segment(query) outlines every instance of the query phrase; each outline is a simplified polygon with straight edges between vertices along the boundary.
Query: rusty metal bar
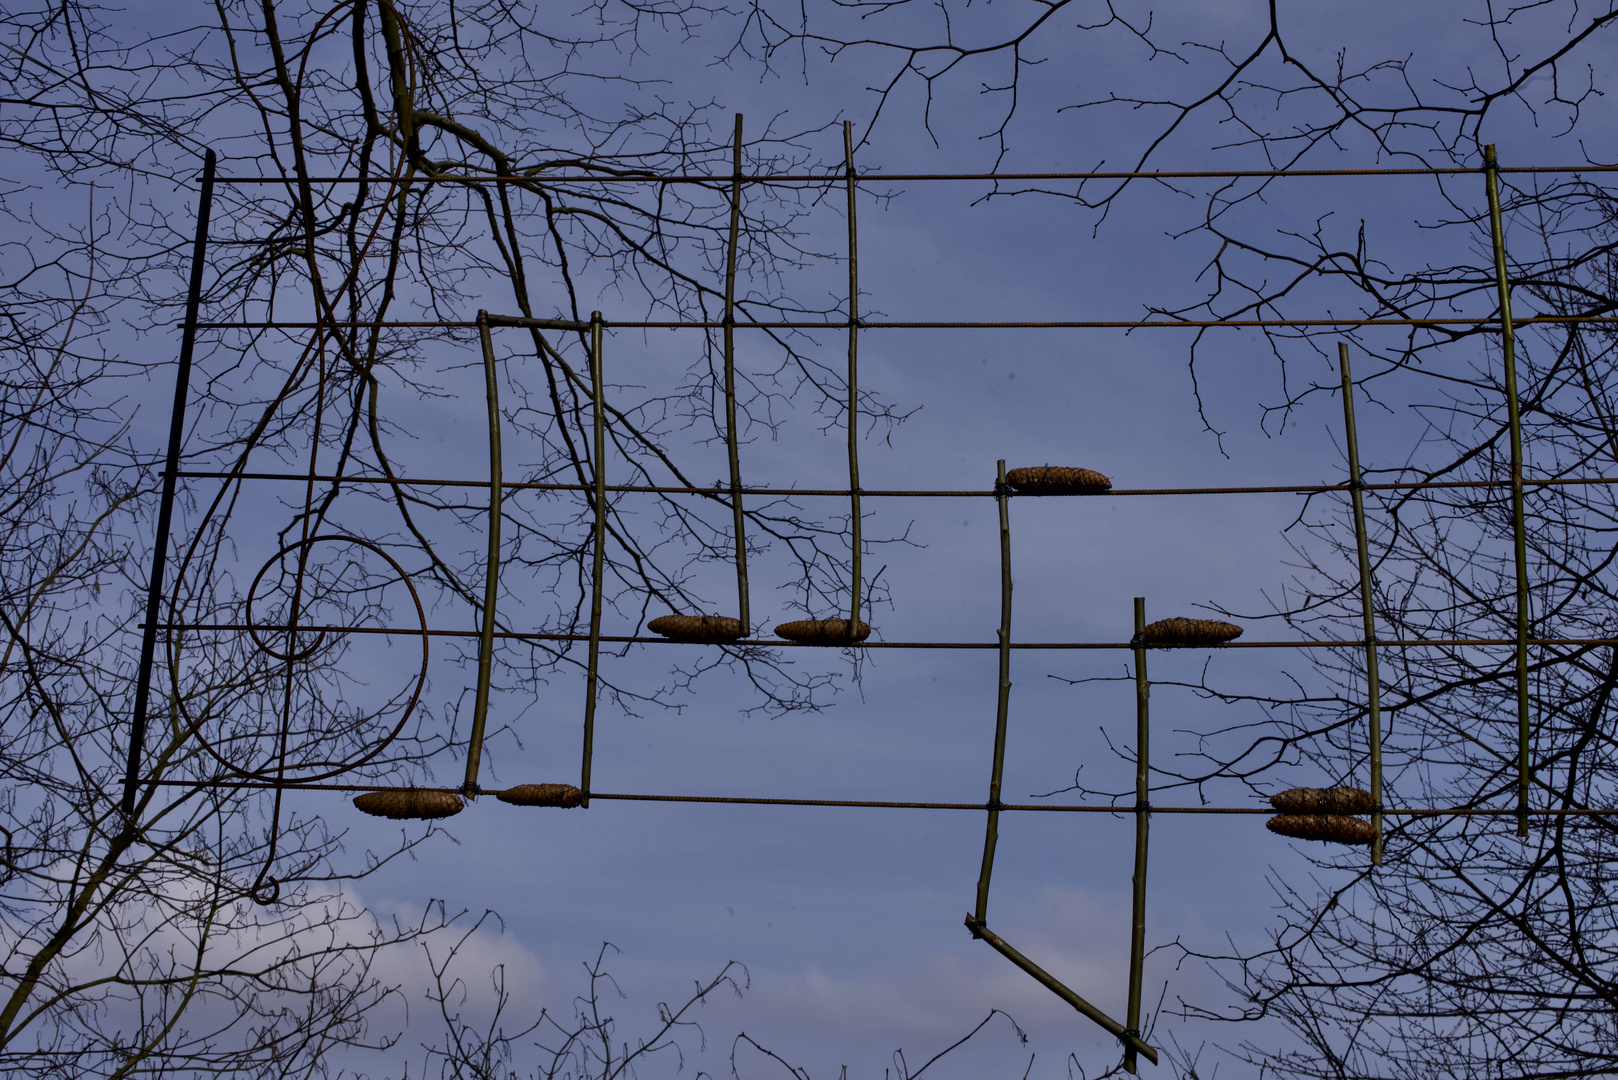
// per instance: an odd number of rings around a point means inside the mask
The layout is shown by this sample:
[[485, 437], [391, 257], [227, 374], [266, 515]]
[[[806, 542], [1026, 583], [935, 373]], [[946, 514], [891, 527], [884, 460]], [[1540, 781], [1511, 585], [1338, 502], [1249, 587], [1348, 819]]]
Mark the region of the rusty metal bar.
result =
[[[1357, 640], [1320, 640], [1316, 641], [1236, 641], [1204, 646], [1183, 647], [1213, 650], [1243, 649], [1320, 648], [1353, 648], [1363, 644]], [[999, 650], [998, 642], [865, 642], [837, 644], [838, 648], [875, 649], [944, 649]], [[1477, 638], [1473, 639], [1396, 639], [1377, 642], [1381, 648], [1408, 647], [1515, 646], [1515, 638]], [[1012, 642], [1009, 648], [1024, 650], [1133, 650], [1132, 642]], [[420, 628], [366, 627], [331, 625], [321, 627], [302, 625], [302, 631], [359, 634], [397, 634], [418, 636], [424, 633]], [[535, 631], [497, 631], [495, 637], [503, 640], [568, 641], [589, 641], [589, 635], [548, 633]], [[1529, 638], [1529, 646], [1597, 646], [1618, 645], [1618, 637], [1585, 638]], [[210, 631], [247, 631], [250, 625], [242, 623], [158, 623], [159, 630]], [[729, 644], [736, 646], [824, 648], [828, 646], [777, 639], [744, 639]], [[601, 635], [599, 641], [610, 643], [639, 643], [659, 645], [694, 645], [665, 638]], [[426, 636], [451, 637], [474, 637], [479, 631], [427, 629]], [[254, 624], [251, 629], [273, 631], [290, 629], [286, 626]]]
[[[984, 812], [989, 804], [983, 803], [810, 799], [594, 792], [592, 798], [612, 801], [741, 805], [771, 805], [804, 807], [944, 810]], [[153, 781], [154, 786], [187, 787], [213, 787], [356, 792], [390, 790], [387, 785], [284, 781], [278, 785], [274, 781], [227, 779], [191, 780], [168, 779]], [[1460, 808], [1407, 808], [1386, 810], [1386, 816], [1422, 817], [1515, 817], [1517, 809]], [[1087, 813], [1121, 815], [1129, 811], [1117, 806], [1020, 804], [1002, 803], [998, 809], [1007, 812]], [[1153, 814], [1224, 815], [1272, 815], [1276, 812], [1270, 807], [1152, 807]], [[1593, 817], [1618, 816], [1618, 808], [1549, 808], [1530, 810], [1533, 815], [1552, 817], [1584, 816]], [[460, 789], [446, 788], [423, 788], [457, 794]]]
[[[1229, 179], [1252, 178], [1401, 176], [1445, 176], [1478, 174], [1482, 168], [1454, 166], [1419, 168], [1110, 171], [1026, 173], [866, 173], [861, 182], [902, 181], [970, 181], [1132, 179]], [[540, 177], [519, 175], [462, 175], [412, 178], [411, 183], [506, 183], [541, 186], [563, 183], [679, 183], [721, 185], [731, 177], [679, 173], [665, 175], [621, 173], [608, 175], [566, 174]], [[1501, 168], [1498, 172], [1508, 174], [1597, 173], [1618, 171], [1618, 166], [1584, 164], [1560, 166], [1524, 166]], [[790, 183], [833, 184], [840, 178], [837, 174], [757, 174], [741, 177], [744, 183]], [[220, 183], [286, 185], [291, 179], [278, 177], [221, 177]], [[375, 183], [392, 177], [308, 177], [310, 183]]]
[[[1334, 328], [1375, 326], [1468, 327], [1492, 326], [1500, 320], [1489, 317], [1413, 318], [1365, 317], [1361, 318], [1176, 320], [934, 321], [860, 321], [861, 329], [1190, 329], [1289, 327], [1306, 328]], [[343, 328], [475, 329], [476, 322], [444, 320], [440, 321], [343, 321]], [[612, 321], [604, 324], [614, 329], [724, 329], [723, 321], [674, 320], [666, 321]], [[844, 321], [735, 321], [735, 329], [764, 329], [838, 330], [847, 327]], [[1533, 315], [1516, 319], [1516, 325], [1599, 324], [1618, 323], [1618, 315]], [[197, 323], [198, 329], [317, 329], [325, 324], [293, 321], [235, 321]], [[589, 325], [565, 320], [531, 319], [490, 315], [491, 325], [578, 330]]]
[[[1134, 496], [1223, 495], [1228, 494], [1310, 494], [1350, 491], [1348, 483], [1254, 486], [1118, 489], [1081, 496], [1087, 498]], [[428, 478], [333, 476], [315, 476], [313, 481], [347, 484], [376, 484], [398, 486], [485, 487], [488, 481]], [[1511, 481], [1478, 480], [1474, 481], [1428, 481], [1361, 483], [1360, 490], [1482, 489], [1509, 486]], [[993, 498], [994, 490], [938, 489], [860, 489], [862, 497], [896, 497]], [[309, 481], [307, 474], [180, 470], [172, 474], [180, 478]], [[708, 498], [721, 498], [724, 489], [678, 486], [606, 485], [607, 492], [699, 495]], [[851, 489], [813, 489], [742, 487], [743, 494], [777, 497], [849, 497]], [[1579, 477], [1524, 480], [1523, 487], [1602, 485], [1618, 485], [1618, 477]], [[504, 482], [504, 491], [536, 490], [593, 491], [595, 485], [536, 482]], [[1052, 499], [1074, 497], [1030, 492], [1019, 494], [1022, 499]]]

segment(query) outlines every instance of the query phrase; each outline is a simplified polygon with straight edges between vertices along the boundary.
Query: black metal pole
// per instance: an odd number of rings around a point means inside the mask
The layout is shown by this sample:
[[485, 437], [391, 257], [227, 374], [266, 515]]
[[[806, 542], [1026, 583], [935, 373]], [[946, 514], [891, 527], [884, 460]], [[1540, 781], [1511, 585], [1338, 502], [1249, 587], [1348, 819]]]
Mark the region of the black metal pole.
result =
[[183, 328], [169, 440], [152, 561], [141, 653], [139, 662], [129, 748], [121, 806], [125, 814], [133, 814], [139, 765], [143, 748], [150, 695], [151, 669], [155, 651], [172, 515], [200, 303], [216, 164], [216, 153], [210, 149], [205, 154], [185, 321]]

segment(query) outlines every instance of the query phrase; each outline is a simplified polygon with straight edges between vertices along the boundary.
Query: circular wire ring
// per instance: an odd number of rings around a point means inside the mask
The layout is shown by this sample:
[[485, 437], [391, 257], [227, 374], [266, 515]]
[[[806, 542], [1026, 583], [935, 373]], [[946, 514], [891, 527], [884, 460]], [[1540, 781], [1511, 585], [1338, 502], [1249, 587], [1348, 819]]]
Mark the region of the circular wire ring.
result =
[[[254, 580], [255, 585], [269, 567], [290, 553], [320, 542], [339, 542], [360, 546], [376, 554], [392, 568], [409, 593], [417, 613], [422, 649], [420, 665], [409, 700], [395, 725], [377, 745], [358, 757], [339, 763], [336, 767], [291, 780], [276, 776], [273, 769], [245, 769], [228, 760], [203, 735], [200, 722], [189, 714], [179, 686], [178, 657], [170, 637], [169, 662], [175, 706], [188, 728], [210, 756], [236, 775], [248, 779], [296, 785], [328, 779], [356, 769], [378, 755], [397, 738], [417, 705], [427, 676], [429, 645], [424, 607], [417, 591], [403, 567], [377, 544], [361, 538], [342, 534], [324, 534], [311, 537], [283, 547], [269, 560]], [[286, 656], [265, 648], [266, 652], [290, 663], [309, 655], [310, 649]], [[255, 635], [255, 644], [263, 648]]]
[[260, 650], [277, 659], [285, 661], [303, 660], [312, 655], [326, 641], [326, 630], [318, 631], [311, 644], [301, 651], [281, 652], [260, 636], [253, 614], [253, 603], [258, 589], [266, 574], [290, 552], [304, 544], [300, 543], [284, 548], [263, 565], [253, 580], [246, 598], [245, 619], [249, 636]]

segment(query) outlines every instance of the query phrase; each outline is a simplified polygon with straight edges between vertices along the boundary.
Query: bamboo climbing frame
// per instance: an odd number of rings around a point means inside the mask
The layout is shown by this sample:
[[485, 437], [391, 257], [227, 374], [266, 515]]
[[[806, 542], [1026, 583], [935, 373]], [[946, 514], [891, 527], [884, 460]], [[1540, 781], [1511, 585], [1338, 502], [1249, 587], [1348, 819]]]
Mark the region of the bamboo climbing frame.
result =
[[[201, 322], [198, 315], [214, 184], [282, 183], [274, 178], [216, 178], [213, 151], [205, 159], [186, 310], [121, 808], [135, 811], [155, 643], [164, 631], [244, 632], [246, 623], [190, 624], [159, 618], [177, 481], [210, 478], [232, 483], [285, 481], [488, 488], [487, 561], [478, 629], [299, 626], [294, 612], [286, 633], [413, 633], [478, 639], [476, 687], [463, 793], [476, 796], [496, 650], [503, 641], [587, 642], [580, 791], [582, 806], [600, 800], [975, 811], [985, 813], [985, 842], [970, 932], [1120, 1040], [1126, 1071], [1159, 1057], [1141, 1036], [1149, 825], [1152, 814], [1268, 814], [1254, 807], [1158, 807], [1151, 805], [1150, 726], [1144, 599], [1135, 599], [1134, 636], [1129, 642], [1017, 642], [1012, 639], [1011, 491], [1000, 460], [992, 490], [862, 490], [859, 463], [859, 345], [862, 331], [876, 329], [1120, 328], [1129, 329], [1440, 327], [1499, 329], [1510, 442], [1510, 478], [1501, 480], [1366, 483], [1362, 476], [1348, 345], [1338, 346], [1349, 481], [1236, 487], [1118, 489], [1096, 497], [1281, 493], [1346, 493], [1352, 506], [1363, 624], [1360, 641], [1236, 641], [1212, 648], [1364, 648], [1375, 863], [1382, 862], [1385, 817], [1515, 816], [1519, 834], [1526, 835], [1530, 816], [1614, 816], [1618, 811], [1569, 806], [1531, 809], [1530, 645], [1618, 643], [1618, 638], [1531, 638], [1524, 502], [1527, 488], [1575, 484], [1618, 484], [1618, 477], [1525, 479], [1514, 327], [1525, 324], [1615, 324], [1618, 315], [1513, 317], [1500, 196], [1500, 174], [1616, 171], [1618, 167], [1501, 167], [1490, 144], [1482, 168], [973, 174], [857, 174], [853, 125], [843, 124], [843, 168], [822, 174], [745, 175], [742, 115], [736, 115], [729, 176], [560, 175], [545, 183], [698, 184], [724, 195], [728, 211], [723, 313], [719, 321], [609, 321], [594, 311], [588, 321], [479, 313], [475, 321], [389, 322], [361, 325], [476, 329], [482, 354], [489, 422], [489, 479], [318, 476], [314, 471], [269, 473], [180, 469], [188, 386], [198, 329], [259, 328], [328, 330], [327, 322]], [[846, 496], [850, 507], [849, 621], [857, 622], [870, 603], [863, 571], [862, 498], [995, 498], [1000, 530], [1001, 616], [995, 642], [857, 642], [851, 648], [995, 649], [998, 654], [995, 725], [988, 799], [983, 803], [907, 802], [591, 792], [591, 773], [603, 643], [676, 642], [602, 633], [610, 494], [678, 493], [721, 502], [731, 511], [738, 610], [745, 644], [757, 644], [750, 612], [746, 497]], [[932, 321], [864, 320], [860, 312], [858, 201], [860, 185], [885, 180], [1003, 180], [1474, 175], [1485, 178], [1499, 310], [1492, 316], [1195, 320]], [[1002, 802], [1013, 649], [1131, 649], [1136, 691], [1135, 842], [1127, 1008], [1122, 1024], [1085, 1000], [988, 928], [988, 900], [1002, 812], [1116, 813], [1113, 806], [1014, 804]], [[1514, 650], [1518, 728], [1517, 795], [1514, 808], [1384, 806], [1379, 648], [1510, 645]], [[1364, 492], [1496, 487], [1509, 489], [1515, 566], [1515, 633], [1510, 639], [1378, 640]], [[607, 327], [722, 330], [723, 404], [729, 479], [726, 489], [609, 484], [603, 344]], [[846, 427], [849, 482], [846, 489], [749, 488], [742, 485], [736, 343], [738, 330], [845, 330], [847, 337]], [[846, 201], [848, 300], [845, 319], [763, 321], [737, 319], [737, 270], [747, 184], [842, 185]], [[503, 326], [587, 333], [591, 408], [590, 474], [579, 483], [507, 482], [502, 473], [498, 373], [492, 330]], [[508, 493], [530, 490], [579, 492], [591, 507], [589, 634], [538, 633], [499, 627], [502, 501]], [[220, 780], [221, 787], [377, 791], [369, 785], [295, 781], [277, 776]], [[532, 177], [431, 177], [419, 183], [532, 183]], [[310, 180], [345, 184], [347, 177]], [[182, 782], [156, 779], [148, 787]]]

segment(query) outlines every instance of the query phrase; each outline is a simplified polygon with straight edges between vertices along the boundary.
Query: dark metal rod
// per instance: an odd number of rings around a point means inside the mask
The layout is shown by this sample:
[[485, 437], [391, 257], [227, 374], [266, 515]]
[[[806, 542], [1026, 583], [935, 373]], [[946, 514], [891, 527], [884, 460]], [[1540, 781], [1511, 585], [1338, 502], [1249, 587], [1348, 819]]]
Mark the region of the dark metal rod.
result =
[[[866, 174], [861, 182], [904, 181], [991, 181], [1036, 180], [1248, 178], [1403, 176], [1439, 176], [1475, 174], [1482, 171], [1476, 167], [1448, 167], [1413, 168], [1219, 170], [1049, 172], [1045, 173], [918, 173]], [[412, 178], [411, 183], [505, 183], [547, 186], [560, 183], [680, 183], [721, 185], [731, 178], [696, 174], [626, 174], [564, 174], [538, 177], [521, 175], [461, 175]], [[1561, 166], [1519, 166], [1498, 169], [1502, 173], [1596, 173], [1618, 171], [1618, 166], [1581, 164]], [[838, 174], [754, 174], [740, 178], [747, 183], [835, 183]], [[329, 176], [307, 178], [310, 183], [371, 183], [398, 178], [385, 176], [366, 177]], [[291, 181], [282, 177], [223, 177], [220, 183], [285, 185]]]
[[[999, 650], [997, 642], [874, 642], [840, 643], [830, 646], [776, 639], [746, 639], [727, 644], [731, 646], [885, 649], [944, 649]], [[1236, 641], [1204, 646], [1154, 646], [1161, 651], [1174, 648], [1220, 650], [1233, 649], [1332, 648], [1352, 648], [1364, 645], [1360, 640], [1314, 641]], [[476, 637], [480, 631], [330, 625], [322, 627], [300, 626], [303, 631], [363, 634], [396, 634], [413, 636]], [[1515, 638], [1478, 638], [1474, 639], [1396, 639], [1378, 642], [1379, 648], [1403, 647], [1516, 646]], [[1024, 650], [1133, 650], [1132, 642], [1012, 642], [1009, 648]], [[1535, 646], [1595, 646], [1618, 645], [1618, 637], [1594, 637], [1590, 638], [1530, 638], [1527, 644]], [[533, 631], [502, 631], [494, 635], [503, 640], [589, 641], [589, 635], [548, 633]], [[246, 623], [158, 623], [159, 630], [212, 631], [244, 631], [250, 628]], [[640, 643], [662, 645], [696, 645], [664, 638], [602, 635], [599, 640], [610, 643]], [[284, 626], [254, 624], [251, 628], [263, 632], [289, 629]]]
[[[592, 797], [599, 800], [734, 805], [768, 805], [837, 808], [919, 809], [984, 812], [989, 805], [982, 803], [809, 799], [594, 792]], [[208, 788], [212, 787], [356, 792], [395, 790], [391, 786], [372, 784], [307, 783], [228, 779], [169, 779], [153, 781], [154, 786]], [[1517, 809], [1460, 808], [1407, 808], [1386, 810], [1386, 816], [1425, 817], [1515, 817]], [[998, 809], [1007, 812], [1087, 813], [1121, 815], [1129, 811], [1117, 806], [1016, 804], [1002, 803]], [[1274, 815], [1271, 807], [1196, 807], [1152, 807], [1153, 814], [1228, 815]], [[1534, 815], [1553, 817], [1585, 816], [1596, 817], [1618, 816], [1618, 808], [1558, 808], [1531, 810]], [[460, 789], [448, 788], [422, 789], [457, 793]]]
[[156, 645], [180, 455], [184, 437], [185, 417], [198, 322], [216, 166], [216, 153], [210, 148], [205, 153], [187, 299], [186, 319], [183, 325], [165, 470], [162, 485], [147, 599], [145, 624], [137, 673], [128, 754], [120, 806], [126, 815], [133, 814], [140, 762], [148, 719], [152, 666]]
[[1494, 143], [1485, 146], [1485, 164], [1493, 250], [1500, 309], [1501, 340], [1511, 446], [1511, 481], [1516, 590], [1518, 757], [1519, 838], [1528, 836], [1528, 805], [1531, 770], [1530, 759], [1530, 712], [1527, 652], [1529, 609], [1523, 482], [1523, 453], [1515, 361], [1514, 336], [1498, 180], [1498, 168]]
[[1339, 343], [1338, 351], [1344, 410], [1347, 452], [1350, 474], [1350, 487], [1357, 547], [1367, 678], [1370, 772], [1372, 819], [1375, 836], [1372, 847], [1372, 864], [1381, 865], [1383, 858], [1383, 802], [1382, 737], [1380, 707], [1380, 690], [1371, 569], [1361, 476], [1349, 351], [1347, 343]]
[[998, 835], [998, 820], [1009, 708], [1010, 678], [1010, 654], [1012, 586], [1008, 502], [1004, 459], [997, 463], [997, 499], [999, 515], [1001, 562], [1001, 622], [998, 634], [999, 661], [996, 723], [985, 839], [976, 899], [976, 918], [979, 925], [985, 921], [995, 851]]
[[858, 450], [858, 347], [859, 311], [857, 205], [857, 180], [854, 168], [852, 130], [852, 122], [843, 123], [848, 237], [848, 283], [849, 287], [847, 405], [848, 420], [847, 443], [850, 483], [851, 517], [851, 592], [850, 637], [855, 636], [862, 609], [862, 518]]
[[[1033, 492], [1019, 493], [1019, 499], [1099, 498], [1129, 496], [1257, 494], [1310, 494], [1350, 491], [1346, 483], [1255, 486], [1119, 489], [1081, 495], [1055, 495]], [[458, 479], [333, 475], [313, 477], [314, 481], [347, 484], [375, 484], [399, 486], [485, 487], [488, 481]], [[1477, 480], [1473, 481], [1428, 481], [1361, 483], [1360, 490], [1483, 489], [1510, 486], [1510, 481]], [[993, 489], [860, 489], [861, 497], [907, 497], [994, 498]], [[174, 475], [181, 478], [310, 481], [308, 474], [178, 470]], [[721, 498], [724, 489], [683, 486], [606, 485], [607, 492], [698, 495], [709, 498]], [[743, 494], [779, 497], [812, 496], [849, 497], [851, 489], [804, 489], [743, 486]], [[1524, 487], [1599, 485], [1618, 485], [1618, 477], [1577, 477], [1523, 480]], [[537, 490], [594, 491], [594, 484], [527, 482], [503, 483], [504, 491]]]
[[743, 114], [735, 115], [733, 146], [733, 176], [730, 195], [730, 220], [726, 267], [723, 330], [723, 350], [726, 416], [726, 441], [730, 473], [730, 499], [732, 507], [738, 599], [738, 616], [744, 636], [752, 633], [745, 524], [739, 459], [737, 405], [735, 378], [734, 339], [735, 322], [734, 313], [735, 284], [741, 210], [741, 170], [743, 151]]
[[498, 396], [498, 382], [494, 349], [485, 312], [480, 312], [479, 328], [485, 378], [488, 414], [490, 467], [487, 560], [474, 708], [465, 773], [465, 792], [475, 796], [478, 792], [478, 774], [486, 724], [493, 656], [501, 549], [502, 490], [501, 425]]
[[593, 395], [594, 521], [590, 627], [587, 663], [587, 693], [585, 707], [580, 787], [582, 795], [581, 805], [588, 807], [591, 795], [590, 784], [593, 753], [594, 722], [597, 705], [603, 595], [604, 551], [606, 536], [605, 458], [606, 454], [603, 367], [603, 324], [599, 312], [592, 312], [590, 358]]
[[[1139, 1038], [1145, 950], [1146, 886], [1150, 816], [1149, 791], [1149, 684], [1143, 635], [1146, 627], [1144, 598], [1138, 596], [1134, 601], [1134, 658], [1136, 689], [1137, 721], [1135, 832], [1135, 855], [1132, 882], [1132, 916], [1126, 1033]], [[1134, 1043], [1126, 1042], [1124, 1069], [1132, 1074], [1138, 1070]]]
[[1130, 1031], [1027, 958], [986, 927], [981, 920], [968, 915], [965, 922], [975, 937], [982, 939], [1040, 983], [1074, 1008], [1123, 1042], [1129, 1055], [1138, 1054], [1145, 1057], [1155, 1065], [1158, 1061], [1157, 1051], [1142, 1040], [1137, 1033]]
[[[1411, 318], [1390, 317], [1365, 317], [1361, 318], [1162, 320], [921, 321], [861, 320], [861, 329], [1195, 329], [1286, 327], [1348, 328], [1369, 326], [1468, 327], [1494, 326], [1499, 320], [1493, 317]], [[476, 329], [475, 321], [344, 321], [340, 325], [345, 328], [401, 328]], [[606, 326], [617, 329], [723, 329], [723, 321], [672, 320], [664, 321], [609, 321]], [[330, 324], [292, 321], [199, 322], [198, 329], [317, 329]], [[846, 328], [846, 322], [784, 320], [780, 321], [736, 321], [735, 329], [814, 329], [837, 330]], [[1530, 315], [1515, 320], [1517, 325], [1538, 324], [1608, 324], [1618, 322], [1618, 315]], [[581, 329], [581, 324], [570, 321], [491, 316], [491, 325], [571, 329]]]

